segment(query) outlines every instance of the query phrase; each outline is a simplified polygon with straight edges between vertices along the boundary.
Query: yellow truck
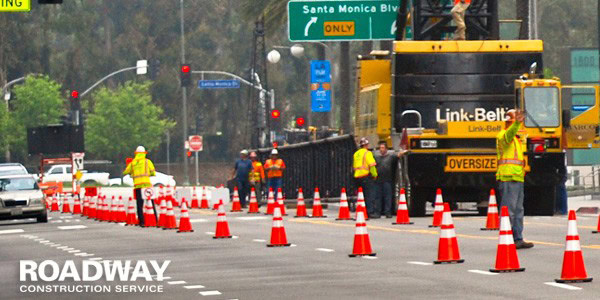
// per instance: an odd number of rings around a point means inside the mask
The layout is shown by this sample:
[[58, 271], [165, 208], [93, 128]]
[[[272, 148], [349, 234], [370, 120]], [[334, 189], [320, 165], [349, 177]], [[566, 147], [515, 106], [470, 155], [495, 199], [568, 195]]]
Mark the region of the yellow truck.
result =
[[[434, 202], [436, 188], [441, 188], [445, 200], [456, 206], [460, 202], [475, 202], [481, 214], [485, 213], [490, 190], [496, 187], [495, 173], [497, 165], [495, 136], [504, 128], [505, 111], [514, 108], [526, 110], [526, 120], [518, 135], [527, 140], [525, 196], [525, 212], [530, 215], [553, 215], [557, 188], [566, 177], [566, 148], [586, 149], [600, 147], [598, 128], [600, 117], [598, 105], [599, 86], [564, 86], [558, 78], [541, 78], [543, 43], [538, 40], [487, 40], [482, 41], [395, 41], [393, 53], [377, 52], [358, 58], [357, 86], [354, 134], [357, 138], [365, 136], [372, 140], [383, 140], [396, 149], [401, 147], [408, 151], [400, 160], [396, 185], [407, 189], [409, 210], [412, 216], [424, 216], [427, 202]], [[571, 116], [570, 97], [577, 94], [594, 95]]]

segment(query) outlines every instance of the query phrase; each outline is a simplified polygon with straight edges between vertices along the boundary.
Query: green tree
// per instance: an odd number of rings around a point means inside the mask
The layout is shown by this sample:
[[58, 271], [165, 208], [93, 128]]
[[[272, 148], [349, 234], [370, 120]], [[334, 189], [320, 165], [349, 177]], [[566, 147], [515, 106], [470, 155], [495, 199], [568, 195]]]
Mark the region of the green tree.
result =
[[157, 148], [162, 142], [166, 132], [176, 124], [172, 121], [162, 118], [163, 112], [162, 108], [152, 103], [152, 98], [150, 92], [150, 82], [138, 83], [129, 81], [113, 90], [104, 87], [94, 94], [94, 110], [88, 114], [85, 133], [86, 141], [86, 150], [97, 158], [111, 159], [116, 162], [123, 161], [126, 156], [131, 156], [137, 145], [143, 145], [149, 151]]
[[17, 85], [13, 88], [14, 99], [11, 103], [10, 121], [8, 139], [12, 156], [12, 160], [19, 159], [23, 160], [26, 156], [27, 151], [26, 132], [27, 128], [60, 123], [60, 118], [66, 111], [64, 99], [61, 95], [61, 85], [52, 80], [47, 76], [28, 76], [23, 84]]

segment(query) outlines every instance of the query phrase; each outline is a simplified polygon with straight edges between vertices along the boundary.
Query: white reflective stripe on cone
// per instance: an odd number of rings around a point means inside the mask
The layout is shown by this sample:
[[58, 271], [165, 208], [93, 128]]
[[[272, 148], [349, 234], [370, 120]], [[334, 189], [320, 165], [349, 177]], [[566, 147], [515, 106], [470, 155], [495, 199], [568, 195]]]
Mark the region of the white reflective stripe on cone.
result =
[[510, 221], [509, 217], [505, 216], [503, 216], [502, 218], [501, 216], [500, 231], [507, 231], [512, 230], [510, 223]]
[[567, 235], [570, 236], [577, 236], [578, 234], [578, 232], [576, 220], [569, 220], [568, 223], [568, 230]]
[[437, 204], [436, 202], [434, 209], [434, 211], [443, 211], [444, 209], [442, 204]]
[[283, 221], [281, 220], [274, 220], [273, 223], [273, 227], [278, 228], [284, 227], [283, 226]]
[[497, 214], [498, 212], [498, 208], [495, 206], [492, 206], [488, 207], [488, 213], [493, 213]]
[[566, 250], [564, 251], [581, 251], [580, 243], [579, 240], [568, 240], [566, 243]]
[[217, 219], [218, 222], [225, 222], [226, 220], [226, 216], [222, 215], [224, 216], [218, 216]]
[[514, 240], [512, 235], [510, 234], [501, 234], [499, 237], [499, 245], [510, 245], [514, 244]]
[[403, 203], [399, 205], [399, 208], [402, 210], [407, 210], [407, 205]]
[[340, 207], [348, 207], [348, 203], [345, 201], [343, 201], [340, 203]]
[[355, 232], [356, 235], [364, 235], [368, 234], [367, 231], [367, 230], [366, 226], [357, 226]]
[[456, 235], [454, 229], [442, 229], [440, 233], [440, 237], [443, 238], [452, 238], [456, 237]]
[[441, 225], [452, 225], [452, 221], [451, 214], [450, 212], [444, 212], [442, 217], [442, 221]]
[[497, 203], [496, 201], [496, 197], [497, 196], [494, 195], [490, 196], [489, 201], [490, 205], [491, 203], [495, 204]]
[[299, 202], [298, 200], [298, 205], [305, 205], [304, 201], [300, 200]]

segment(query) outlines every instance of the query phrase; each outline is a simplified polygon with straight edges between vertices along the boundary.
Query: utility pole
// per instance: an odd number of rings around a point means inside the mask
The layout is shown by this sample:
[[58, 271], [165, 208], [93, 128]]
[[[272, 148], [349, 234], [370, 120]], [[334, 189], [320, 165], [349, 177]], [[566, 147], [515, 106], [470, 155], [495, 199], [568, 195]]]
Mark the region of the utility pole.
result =
[[[182, 90], [182, 116], [183, 128], [182, 145], [184, 145], [187, 140], [188, 136], [187, 107], [187, 87], [183, 85]], [[184, 24], [184, 5], [183, 0], [180, 0], [180, 23], [181, 45], [181, 63], [182, 65], [186, 63], [185, 58], [185, 47]], [[182, 153], [183, 153], [184, 175], [184, 185], [189, 185], [189, 170], [187, 154], [185, 147], [184, 146]]]

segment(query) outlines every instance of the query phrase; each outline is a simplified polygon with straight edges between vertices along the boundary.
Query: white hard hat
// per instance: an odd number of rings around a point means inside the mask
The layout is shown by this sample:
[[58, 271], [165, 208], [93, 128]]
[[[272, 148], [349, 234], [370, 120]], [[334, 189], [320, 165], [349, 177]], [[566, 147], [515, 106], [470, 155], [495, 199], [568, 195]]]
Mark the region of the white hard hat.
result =
[[277, 149], [273, 149], [271, 152], [271, 155], [278, 155], [278, 150]]
[[146, 151], [144, 147], [142, 146], [138, 146], [136, 149], [135, 153], [145, 153]]
[[240, 151], [240, 154], [244, 155], [248, 155], [248, 151], [244, 149], [245, 150]]

